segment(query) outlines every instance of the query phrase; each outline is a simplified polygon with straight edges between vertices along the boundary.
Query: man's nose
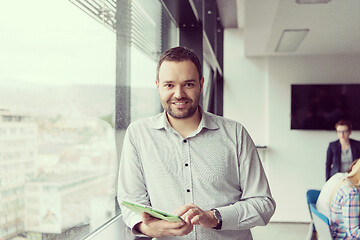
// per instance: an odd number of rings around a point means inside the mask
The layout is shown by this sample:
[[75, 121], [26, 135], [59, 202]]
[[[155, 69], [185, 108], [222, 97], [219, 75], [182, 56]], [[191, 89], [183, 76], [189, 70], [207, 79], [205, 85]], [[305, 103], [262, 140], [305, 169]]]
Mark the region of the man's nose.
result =
[[185, 94], [183, 90], [184, 90], [182, 86], [179, 86], [175, 88], [174, 91], [174, 97], [178, 99], [180, 99], [185, 96]]

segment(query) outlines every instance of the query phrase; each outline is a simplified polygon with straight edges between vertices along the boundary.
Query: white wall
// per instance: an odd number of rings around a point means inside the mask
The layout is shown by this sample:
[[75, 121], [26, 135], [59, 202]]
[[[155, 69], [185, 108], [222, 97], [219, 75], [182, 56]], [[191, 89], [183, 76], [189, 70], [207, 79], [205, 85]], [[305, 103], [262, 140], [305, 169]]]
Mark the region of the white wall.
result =
[[266, 129], [267, 119], [267, 102], [268, 84], [266, 74], [266, 59], [262, 58], [248, 59], [244, 57], [244, 51], [243, 34], [241, 31], [231, 30], [226, 30], [224, 40], [224, 116], [231, 119], [238, 120], [245, 126], [255, 141], [257, 145], [265, 145], [267, 141]]
[[[325, 160], [328, 143], [337, 139], [334, 131], [312, 131], [290, 130], [290, 84], [301, 83], [360, 83], [360, 56], [298, 56], [288, 57], [284, 56], [267, 58], [248, 58], [244, 57], [243, 34], [239, 29], [229, 29], [225, 31], [224, 44], [224, 116], [241, 122], [249, 131], [257, 145], [267, 145], [268, 149], [262, 154], [273, 195], [277, 203], [277, 209], [272, 221], [281, 221], [302, 222], [309, 221], [309, 213], [307, 208], [305, 194], [307, 189], [313, 188], [320, 189], [325, 180]], [[360, 140], [360, 131], [354, 131], [350, 137]]]

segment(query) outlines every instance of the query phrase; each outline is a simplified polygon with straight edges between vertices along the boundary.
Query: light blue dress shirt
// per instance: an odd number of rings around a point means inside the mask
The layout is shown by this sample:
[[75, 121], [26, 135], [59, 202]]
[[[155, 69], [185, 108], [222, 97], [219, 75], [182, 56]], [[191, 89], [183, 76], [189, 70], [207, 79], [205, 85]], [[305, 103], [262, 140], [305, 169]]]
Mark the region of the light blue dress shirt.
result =
[[[239, 123], [205, 112], [200, 109], [202, 118], [197, 130], [185, 138], [172, 128], [167, 119], [165, 112], [156, 116], [134, 122], [128, 127], [124, 140], [119, 171], [118, 200], [127, 200], [151, 206], [169, 212], [173, 212], [184, 204], [193, 203], [204, 210], [215, 208], [221, 213], [223, 222], [221, 230], [209, 229], [196, 225], [190, 234], [180, 237], [168, 237], [160, 239], [223, 240], [252, 240], [250, 228], [268, 223], [275, 210], [275, 203], [271, 195], [267, 179], [256, 148], [251, 138], [243, 126]], [[121, 209], [125, 223], [131, 228], [141, 221], [141, 216], [137, 215], [122, 205]]]

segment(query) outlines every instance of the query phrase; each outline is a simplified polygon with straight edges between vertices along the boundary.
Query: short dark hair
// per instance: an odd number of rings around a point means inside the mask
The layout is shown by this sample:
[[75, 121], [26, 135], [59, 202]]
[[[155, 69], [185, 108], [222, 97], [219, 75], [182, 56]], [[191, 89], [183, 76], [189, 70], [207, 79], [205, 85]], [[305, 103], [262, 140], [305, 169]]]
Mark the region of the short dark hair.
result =
[[351, 121], [347, 120], [339, 120], [335, 125], [335, 130], [338, 128], [336, 127], [340, 125], [347, 126], [349, 131], [352, 131], [352, 125]]
[[189, 60], [194, 63], [197, 69], [199, 76], [199, 81], [201, 80], [202, 76], [202, 66], [199, 59], [196, 54], [192, 50], [185, 47], [179, 46], [170, 49], [164, 52], [160, 57], [157, 67], [157, 74], [156, 78], [158, 82], [159, 80], [159, 72], [161, 65], [164, 61], [175, 61], [177, 62]]

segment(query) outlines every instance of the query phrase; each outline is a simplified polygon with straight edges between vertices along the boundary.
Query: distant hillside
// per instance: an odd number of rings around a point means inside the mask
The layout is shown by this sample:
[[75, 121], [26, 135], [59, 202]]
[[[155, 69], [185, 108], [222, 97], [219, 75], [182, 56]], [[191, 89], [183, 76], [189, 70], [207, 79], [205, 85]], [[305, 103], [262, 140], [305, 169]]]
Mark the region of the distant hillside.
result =
[[[58, 115], [65, 115], [74, 108], [80, 112], [89, 116], [99, 118], [109, 116], [113, 116], [115, 109], [115, 86], [103, 85], [89, 85], [53, 86], [34, 85], [26, 84], [27, 85], [0, 86], [0, 108], [8, 108], [12, 110], [33, 115], [44, 115], [54, 117]], [[132, 120], [154, 115], [160, 112], [160, 102], [156, 88], [131, 88], [131, 116]]]
[[90, 116], [96, 117], [100, 117], [108, 114], [114, 112], [115, 96], [115, 86], [97, 85], [86, 85], [56, 86], [49, 86], [33, 85], [32, 87], [28, 86], [21, 87], [17, 86], [0, 86], [0, 108], [9, 108], [12, 110], [33, 114], [46, 115], [57, 115], [66, 112], [75, 107], [81, 112]]

